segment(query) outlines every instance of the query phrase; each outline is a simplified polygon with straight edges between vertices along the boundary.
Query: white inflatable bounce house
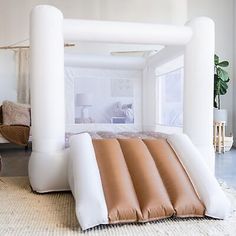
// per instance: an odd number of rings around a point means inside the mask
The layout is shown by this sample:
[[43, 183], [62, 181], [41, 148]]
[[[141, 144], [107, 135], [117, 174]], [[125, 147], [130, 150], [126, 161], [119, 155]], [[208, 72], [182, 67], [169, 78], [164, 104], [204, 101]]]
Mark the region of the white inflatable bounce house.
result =
[[[71, 190], [74, 196], [76, 204], [76, 215], [83, 230], [87, 229], [100, 224], [114, 223], [108, 219], [108, 208], [104, 195], [104, 189], [101, 182], [101, 172], [98, 168], [91, 137], [84, 132], [102, 130], [117, 131], [121, 130], [161, 132], [157, 119], [157, 93], [155, 69], [159, 66], [184, 54], [183, 134], [178, 135], [172, 134], [166, 140], [175, 152], [184, 168], [200, 200], [199, 205], [203, 203], [205, 207], [203, 215], [222, 219], [228, 216], [230, 205], [213, 174], [214, 170], [213, 127], [213, 81], [214, 67], [213, 63], [214, 55], [214, 24], [212, 20], [204, 17], [195, 18], [183, 26], [100, 21], [65, 19], [60, 11], [52, 6], [41, 5], [32, 9], [30, 31], [31, 63], [30, 71], [31, 75], [32, 140], [33, 148], [29, 163], [29, 180], [34, 191], [41, 193], [55, 191], [64, 191]], [[142, 81], [138, 94], [135, 98], [139, 105], [136, 109], [139, 114], [133, 124], [75, 124], [69, 125], [69, 132], [83, 132], [82, 134], [72, 135], [69, 148], [65, 148], [65, 135], [68, 131], [66, 120], [64, 65], [74, 66], [116, 69], [131, 69], [141, 71]], [[92, 56], [70, 56], [65, 58], [64, 41], [94, 42], [134, 44], [149, 44], [166, 46], [159, 52], [147, 58]], [[71, 100], [67, 101], [67, 107], [74, 103], [73, 95]], [[188, 191], [182, 191], [182, 196], [185, 198]], [[125, 177], [121, 174], [118, 178], [123, 181]], [[182, 201], [186, 210], [186, 201]], [[147, 167], [145, 173], [150, 173]], [[143, 159], [145, 164], [147, 159]]]
[[[40, 193], [44, 192], [70, 190], [68, 182], [68, 151], [65, 147], [66, 124], [65, 120], [64, 71], [64, 62], [70, 65], [77, 64], [92, 64], [98, 67], [129, 68], [140, 68], [143, 72], [142, 85], [142, 116], [137, 127], [142, 131], [150, 130], [158, 132], [155, 97], [157, 93], [155, 83], [155, 68], [169, 60], [184, 54], [184, 87], [183, 132], [188, 135], [194, 144], [203, 155], [207, 164], [214, 171], [214, 152], [212, 143], [213, 137], [213, 104], [212, 99], [214, 66], [212, 62], [214, 57], [214, 24], [211, 19], [204, 17], [195, 18], [182, 26], [150, 24], [69, 19], [64, 19], [62, 14], [59, 10], [51, 6], [41, 5], [34, 8], [31, 14], [30, 36], [31, 54], [31, 91], [33, 151], [29, 163], [29, 176], [31, 185], [34, 190]], [[143, 60], [137, 58], [133, 60], [119, 58], [115, 59], [97, 58], [89, 59], [85, 57], [81, 59], [70, 57], [65, 62], [64, 53], [64, 41], [95, 42], [137, 44], [158, 44], [166, 46], [154, 56]], [[86, 131], [82, 127], [80, 131]]]

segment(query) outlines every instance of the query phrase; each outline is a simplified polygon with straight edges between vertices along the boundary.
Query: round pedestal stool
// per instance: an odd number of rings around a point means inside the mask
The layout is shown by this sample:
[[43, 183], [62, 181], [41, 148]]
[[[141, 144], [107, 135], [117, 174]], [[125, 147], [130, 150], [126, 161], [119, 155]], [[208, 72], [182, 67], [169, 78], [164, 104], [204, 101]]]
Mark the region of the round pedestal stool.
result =
[[216, 121], [218, 122], [214, 122], [214, 142], [213, 140], [215, 151], [219, 151], [217, 152], [220, 153], [223, 151], [224, 154], [225, 150], [225, 126], [226, 122], [224, 121]]

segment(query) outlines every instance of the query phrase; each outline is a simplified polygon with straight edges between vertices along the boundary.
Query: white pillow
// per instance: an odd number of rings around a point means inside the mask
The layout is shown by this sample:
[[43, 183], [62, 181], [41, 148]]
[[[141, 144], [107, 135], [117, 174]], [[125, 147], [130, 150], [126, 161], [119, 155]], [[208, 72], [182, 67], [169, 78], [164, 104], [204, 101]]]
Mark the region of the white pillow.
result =
[[68, 170], [69, 176], [69, 183], [76, 202], [76, 214], [81, 227], [84, 230], [95, 226], [101, 224], [108, 224], [108, 213], [103, 190], [99, 171], [96, 159], [91, 137], [86, 132], [81, 134], [75, 135], [70, 137], [70, 155], [69, 159], [70, 163], [68, 165], [71, 169]]
[[230, 212], [230, 203], [228, 199], [222, 190], [213, 174], [210, 170], [199, 151], [193, 144], [187, 136], [183, 134], [175, 134], [169, 136], [167, 140], [176, 153], [180, 161], [188, 174], [191, 181], [195, 189], [206, 208], [206, 215], [215, 218], [223, 219], [227, 217]]

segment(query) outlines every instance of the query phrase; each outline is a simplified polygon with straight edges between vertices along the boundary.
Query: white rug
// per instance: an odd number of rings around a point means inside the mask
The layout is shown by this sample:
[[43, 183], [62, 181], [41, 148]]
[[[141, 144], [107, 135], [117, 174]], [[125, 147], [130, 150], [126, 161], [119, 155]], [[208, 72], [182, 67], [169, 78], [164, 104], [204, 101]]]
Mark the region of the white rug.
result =
[[[21, 177], [0, 177], [0, 235], [18, 235], [87, 235], [95, 235], [99, 236], [108, 235], [158, 235], [183, 236], [210, 235], [214, 236], [231, 235], [236, 235], [236, 210], [232, 211], [232, 215], [226, 220], [215, 220], [207, 218], [201, 219], [170, 219], [158, 221], [150, 223], [140, 224], [130, 224], [98, 227], [94, 229], [82, 232], [77, 222], [74, 209], [74, 200], [70, 192], [64, 193], [36, 194], [32, 192], [27, 178]], [[231, 200], [234, 209], [236, 209], [236, 190], [228, 188], [226, 185], [222, 184], [222, 187]]]

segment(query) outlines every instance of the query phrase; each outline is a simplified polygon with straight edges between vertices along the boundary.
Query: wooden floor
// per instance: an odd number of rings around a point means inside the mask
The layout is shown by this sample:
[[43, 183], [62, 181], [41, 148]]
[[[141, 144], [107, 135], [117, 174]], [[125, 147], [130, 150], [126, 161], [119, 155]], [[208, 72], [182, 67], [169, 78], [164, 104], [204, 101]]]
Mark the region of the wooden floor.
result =
[[218, 154], [216, 155], [215, 172], [218, 179], [222, 179], [223, 180], [230, 186], [235, 188], [236, 190], [236, 148], [232, 148], [230, 151], [223, 154]]
[[[24, 148], [19, 147], [8, 144], [0, 144], [0, 154], [2, 157], [2, 161], [3, 165], [2, 170], [0, 173], [0, 176], [28, 176], [28, 162], [31, 152], [31, 148], [25, 152]], [[230, 186], [236, 188], [236, 150], [235, 148], [230, 151], [224, 154], [216, 155], [216, 165], [215, 169], [216, 177], [226, 182]]]
[[28, 162], [31, 152], [31, 148], [29, 148], [26, 152], [24, 148], [25, 147], [19, 147], [14, 145], [8, 144], [0, 144], [0, 154], [2, 158], [2, 169], [0, 173], [0, 176], [27, 176], [28, 174]]

